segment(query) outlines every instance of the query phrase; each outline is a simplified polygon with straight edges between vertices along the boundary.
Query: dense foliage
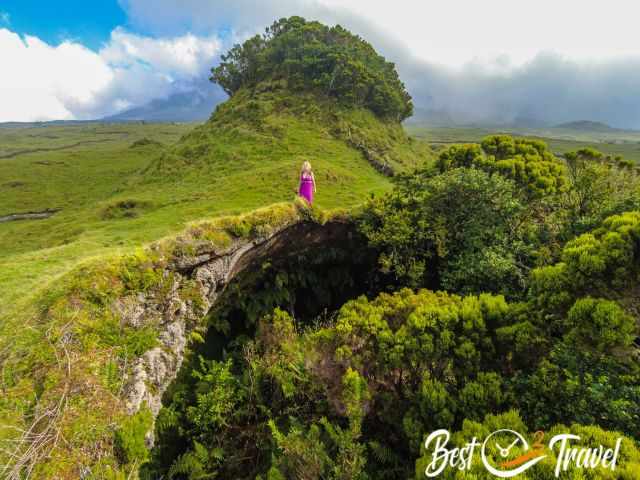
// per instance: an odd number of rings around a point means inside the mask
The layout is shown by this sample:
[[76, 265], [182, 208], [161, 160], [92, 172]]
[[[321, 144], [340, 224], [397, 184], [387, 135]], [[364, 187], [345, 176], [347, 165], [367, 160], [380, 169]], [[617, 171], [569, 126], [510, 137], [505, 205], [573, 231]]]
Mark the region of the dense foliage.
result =
[[[413, 462], [419, 458], [425, 434], [438, 428], [458, 429], [510, 408], [519, 408], [528, 424], [547, 429], [558, 423], [584, 422], [623, 431], [634, 437], [638, 435], [640, 390], [638, 366], [607, 353], [607, 349], [628, 347], [633, 323], [616, 306], [590, 300], [576, 304], [567, 321], [576, 324], [562, 337], [547, 336], [546, 340], [555, 345], [548, 359], [541, 348], [526, 366], [517, 367], [510, 357], [509, 330], [518, 325], [520, 306], [510, 305], [500, 296], [487, 295], [462, 297], [423, 290], [414, 293], [406, 288], [394, 294], [382, 294], [370, 302], [364, 296], [345, 304], [331, 323], [305, 328], [280, 309], [262, 319], [255, 338], [237, 341], [220, 361], [200, 358], [199, 365], [174, 394], [171, 404], [163, 410], [158, 422], [160, 445], [148, 474], [150, 478], [165, 470], [171, 478], [256, 478], [409, 478], [413, 471]], [[598, 308], [613, 310], [620, 322], [601, 329], [608, 340], [593, 357], [582, 353], [593, 341], [584, 331]], [[620, 324], [627, 335], [618, 332]]]
[[222, 59], [221, 63], [212, 70], [211, 80], [219, 85], [231, 96], [243, 88], [252, 88], [264, 81], [283, 81], [288, 88], [294, 91], [309, 90], [336, 98], [348, 105], [367, 107], [381, 117], [400, 121], [412, 115], [413, 109], [411, 98], [397, 74], [394, 65], [378, 54], [369, 43], [340, 26], [328, 27], [318, 22], [308, 22], [300, 17], [282, 18], [268, 27], [263, 35], [256, 35], [240, 45], [235, 45]]
[[529, 213], [516, 194], [516, 188], [513, 181], [475, 169], [456, 168], [439, 175], [421, 174], [402, 178], [392, 194], [373, 201], [361, 219], [361, 229], [367, 236], [371, 244], [381, 250], [379, 261], [383, 271], [393, 271], [401, 283], [413, 287], [423, 285], [465, 293], [486, 291], [510, 293], [521, 292], [524, 287], [525, 272], [522, 267], [531, 255], [532, 246], [524, 219]]
[[484, 139], [480, 145], [467, 145], [453, 146], [440, 154], [437, 164], [441, 172], [458, 167], [474, 167], [490, 173], [497, 173], [512, 180], [521, 187], [530, 198], [555, 193], [561, 190], [566, 182], [562, 165], [553, 155], [545, 143], [539, 140], [516, 138], [506, 135], [494, 135]]
[[[432, 454], [424, 450], [425, 436], [442, 427], [452, 432], [452, 442], [459, 445], [504, 427], [521, 431], [572, 432], [582, 436], [587, 446], [611, 446], [623, 435], [621, 467], [614, 472], [594, 472], [615, 479], [629, 479], [640, 465], [640, 356], [637, 348], [640, 268], [640, 212], [622, 212], [639, 201], [638, 181], [623, 165], [603, 163], [594, 152], [583, 151], [568, 155], [565, 164], [553, 157], [543, 143], [491, 136], [480, 146], [451, 147], [442, 153], [438, 162], [398, 178], [393, 192], [368, 202], [357, 222], [367, 244], [353, 243], [337, 258], [328, 251], [311, 262], [301, 257], [278, 267], [270, 264], [229, 290], [229, 306], [218, 314], [215, 353], [195, 350], [156, 424], [157, 447], [142, 471], [145, 478], [199, 479], [204, 478], [299, 479], [421, 479]], [[353, 299], [353, 285], [367, 285], [367, 294], [348, 301], [334, 311], [318, 313], [323, 301], [336, 309], [337, 291]], [[443, 478], [491, 479], [478, 461], [467, 473], [448, 469]], [[551, 479], [556, 458], [554, 454], [526, 474], [533, 479]], [[238, 319], [253, 327], [237, 332]], [[567, 474], [579, 479], [583, 473], [573, 468]], [[315, 285], [320, 297], [302, 300], [313, 293]], [[597, 227], [582, 233], [587, 224]]]
[[[640, 179], [625, 166], [601, 161], [601, 154], [587, 149], [569, 153], [565, 163], [554, 157], [544, 143], [536, 140], [516, 139], [503, 135], [487, 137], [480, 145], [455, 145], [441, 152], [435, 166], [428, 164], [413, 174], [399, 177], [393, 192], [370, 202], [360, 222], [360, 228], [378, 250], [381, 269], [394, 273], [402, 285], [441, 288], [460, 293], [492, 292], [505, 294], [510, 298], [521, 298], [528, 288], [531, 268], [553, 263], [561, 258], [563, 244], [589, 227], [594, 228], [609, 216], [640, 208]], [[574, 240], [587, 246], [591, 236]], [[604, 275], [609, 278], [613, 271], [605, 271]], [[603, 251], [613, 245], [602, 245]], [[611, 238], [602, 241], [614, 242]]]

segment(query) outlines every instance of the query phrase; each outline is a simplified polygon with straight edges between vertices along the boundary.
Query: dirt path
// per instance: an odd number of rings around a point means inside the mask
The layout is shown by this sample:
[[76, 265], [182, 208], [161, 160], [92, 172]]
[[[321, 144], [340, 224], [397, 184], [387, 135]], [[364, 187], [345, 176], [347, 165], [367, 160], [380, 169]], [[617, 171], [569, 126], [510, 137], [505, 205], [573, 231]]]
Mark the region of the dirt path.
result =
[[57, 147], [27, 149], [18, 151], [3, 155], [0, 155], [0, 159], [7, 159], [16, 157], [20, 155], [43, 152], [59, 151], [62, 150], [74, 148], [83, 145], [89, 144], [102, 143], [106, 142], [113, 141], [113, 139], [102, 139], [98, 140], [90, 140], [82, 141], [69, 145], [65, 145]]

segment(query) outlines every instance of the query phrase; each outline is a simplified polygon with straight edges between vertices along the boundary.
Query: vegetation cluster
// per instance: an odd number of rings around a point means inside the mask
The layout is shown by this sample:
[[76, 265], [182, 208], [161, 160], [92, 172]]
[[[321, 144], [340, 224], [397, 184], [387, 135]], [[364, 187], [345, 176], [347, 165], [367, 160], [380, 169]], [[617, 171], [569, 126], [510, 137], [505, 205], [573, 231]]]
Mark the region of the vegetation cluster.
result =
[[[68, 231], [78, 219], [94, 236], [74, 248], [104, 255], [89, 259], [30, 296], [0, 321], [0, 473], [8, 478], [205, 479], [421, 479], [433, 452], [425, 450], [424, 439], [433, 430], [447, 428], [456, 447], [503, 427], [529, 434], [538, 430], [576, 433], [585, 446], [612, 446], [623, 437], [617, 470], [586, 472], [572, 466], [565, 478], [632, 479], [640, 469], [640, 356], [637, 343], [640, 314], [640, 177], [631, 164], [584, 147], [557, 157], [544, 141], [494, 134], [477, 143], [443, 147], [436, 159], [425, 144], [409, 138], [398, 122], [412, 113], [411, 101], [394, 68], [366, 42], [344, 30], [294, 17], [276, 22], [263, 34], [231, 49], [212, 76], [232, 97], [206, 122], [166, 149], [147, 127], [110, 155], [126, 153], [138, 161], [134, 173], [122, 167], [97, 193], [67, 189], [82, 208], [71, 205], [43, 226], [9, 226], [2, 237], [4, 272], [19, 271], [33, 255], [76, 261], [90, 255], [66, 248], [76, 242]], [[323, 226], [337, 217], [349, 228], [343, 241], [266, 258], [226, 285], [213, 310], [203, 303], [202, 284], [179, 264], [223, 254], [234, 245], [254, 245], [297, 224]], [[129, 416], [122, 395], [135, 361], [160, 344], [161, 324], [186, 305], [194, 315], [185, 320], [188, 343], [181, 371], [166, 393], [157, 419], [146, 407]], [[310, 159], [318, 171], [318, 205], [351, 207], [345, 212], [328, 212], [297, 199], [238, 216], [221, 216], [292, 196], [301, 158]], [[219, 217], [190, 224], [179, 234], [127, 253], [97, 250], [94, 237], [146, 242], [151, 234], [174, 232], [183, 220], [215, 215]], [[474, 480], [493, 478], [476, 463], [469, 471], [447, 470], [443, 478]], [[553, 477], [554, 454], [521, 478], [546, 480]], [[1, 279], [17, 297], [27, 275], [40, 279], [47, 257], [16, 281]], [[144, 322], [125, 321], [124, 310], [132, 304], [150, 309]], [[56, 225], [62, 226], [57, 251], [41, 253]], [[19, 191], [25, 178], [11, 176], [11, 189]], [[23, 232], [24, 241], [7, 240], [13, 232]], [[70, 155], [70, 171], [82, 172]], [[514, 447], [508, 460], [524, 452]], [[29, 196], [21, 189], [13, 201]], [[166, 312], [153, 309], [167, 301]]]
[[[308, 273], [309, 257], [296, 266], [265, 267], [260, 283], [244, 283], [210, 319], [211, 330], [218, 332], [214, 352], [194, 348], [189, 366], [169, 393], [156, 425], [157, 445], [142, 472], [142, 478], [261, 478], [265, 479], [314, 478], [349, 479], [422, 478], [432, 452], [424, 450], [424, 438], [435, 429], [447, 428], [457, 446], [505, 427], [525, 433], [537, 431], [578, 433], [587, 445], [613, 447], [618, 437], [623, 436], [622, 458], [615, 472], [594, 471], [595, 478], [631, 479], [640, 466], [640, 375], [637, 283], [640, 278], [640, 178], [623, 163], [611, 162], [594, 150], [585, 149], [568, 154], [565, 162], [556, 158], [542, 141], [489, 136], [479, 145], [457, 145], [443, 151], [437, 160], [396, 178], [393, 192], [370, 200], [355, 217], [363, 242], [360, 248], [370, 254], [378, 272], [369, 273], [361, 295], [326, 313], [301, 312], [300, 287], [311, 274], [319, 293], [334, 280], [355, 274], [347, 269], [340, 275]], [[529, 479], [544, 479], [553, 477], [555, 454], [526, 473]], [[444, 478], [491, 478], [478, 461], [468, 472], [447, 471]], [[567, 478], [580, 478], [586, 472], [572, 466]], [[515, 448], [512, 457], [526, 452]]]
[[212, 70], [211, 80], [220, 85], [230, 96], [245, 88], [253, 88], [263, 81], [282, 81], [291, 91], [315, 91], [327, 96], [333, 97], [350, 106], [360, 106], [368, 108], [380, 117], [401, 121], [413, 114], [413, 106], [410, 96], [399, 78], [394, 66], [375, 51], [369, 43], [340, 26], [329, 27], [314, 21], [309, 22], [300, 17], [289, 17], [275, 22], [261, 35], [256, 35], [240, 45], [234, 46], [222, 59], [221, 64]]

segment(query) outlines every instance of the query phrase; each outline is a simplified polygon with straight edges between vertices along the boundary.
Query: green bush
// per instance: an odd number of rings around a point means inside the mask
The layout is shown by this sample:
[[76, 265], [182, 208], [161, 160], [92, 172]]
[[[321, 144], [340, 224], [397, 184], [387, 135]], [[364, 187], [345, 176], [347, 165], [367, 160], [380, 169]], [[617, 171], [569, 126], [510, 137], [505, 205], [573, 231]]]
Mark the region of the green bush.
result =
[[439, 175], [418, 174], [400, 179], [393, 193], [369, 203], [359, 221], [360, 230], [366, 235], [370, 243], [380, 251], [379, 260], [381, 269], [394, 275], [399, 283], [414, 287], [425, 286], [463, 293], [495, 292], [515, 295], [524, 291], [526, 266], [531, 260], [533, 244], [522, 227], [527, 214], [524, 206], [515, 193], [513, 181], [472, 168], [456, 168]]
[[[369, 43], [340, 26], [328, 27], [316, 21], [308, 22], [300, 17], [282, 18], [267, 28], [264, 35], [256, 35], [240, 45], [235, 45], [222, 59], [220, 65], [213, 69], [211, 80], [220, 85], [231, 96], [243, 88], [256, 88], [262, 83], [284, 82], [292, 91], [311, 90], [336, 98], [346, 105], [364, 106], [381, 117], [401, 121], [414, 113], [411, 98], [397, 74], [394, 65], [378, 55]], [[252, 110], [247, 110], [251, 118], [258, 118]]]
[[535, 269], [531, 276], [531, 296], [541, 311], [561, 315], [568, 311], [576, 299], [587, 296], [610, 298], [620, 297], [628, 287], [637, 282], [640, 271], [640, 212], [629, 212], [621, 215], [612, 216], [604, 221], [602, 227], [571, 240], [564, 247], [561, 253], [561, 261], [554, 265]]
[[123, 464], [131, 464], [135, 463], [138, 466], [148, 459], [148, 449], [145, 440], [145, 436], [150, 430], [153, 424], [153, 417], [151, 411], [147, 408], [143, 408], [139, 412], [132, 416], [125, 419], [114, 433], [114, 449], [117, 459]]
[[556, 159], [545, 143], [541, 141], [521, 138], [516, 138], [506, 135], [493, 135], [484, 139], [480, 145], [455, 145], [442, 152], [439, 157], [437, 164], [441, 172], [460, 167], [474, 167], [490, 173], [496, 173], [512, 180], [518, 185], [529, 198], [535, 198], [563, 191], [567, 182], [566, 176], [562, 163]]

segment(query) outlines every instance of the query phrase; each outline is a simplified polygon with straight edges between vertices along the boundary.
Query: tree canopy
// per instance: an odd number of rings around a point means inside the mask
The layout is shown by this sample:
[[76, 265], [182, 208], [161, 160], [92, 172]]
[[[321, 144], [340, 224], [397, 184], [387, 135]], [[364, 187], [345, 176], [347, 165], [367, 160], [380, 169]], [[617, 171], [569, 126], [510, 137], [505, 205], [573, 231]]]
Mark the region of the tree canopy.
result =
[[508, 135], [493, 135], [485, 138], [480, 145], [472, 144], [459, 146], [455, 145], [440, 154], [438, 162], [439, 169], [443, 172], [451, 168], [462, 167], [473, 167], [492, 173], [498, 173], [516, 182], [531, 197], [553, 194], [561, 190], [566, 183], [565, 173], [562, 164], [552, 153], [543, 141], [521, 138], [515, 138]]
[[311, 90], [337, 99], [345, 104], [368, 108], [380, 117], [400, 121], [412, 115], [413, 109], [411, 98], [404, 85], [400, 80], [393, 64], [377, 53], [369, 43], [340, 26], [329, 27], [316, 21], [309, 22], [300, 17], [282, 18], [268, 27], [263, 35], [257, 35], [234, 47], [222, 57], [221, 63], [212, 70], [211, 81], [220, 85], [231, 96], [242, 88], [252, 88], [265, 81], [282, 81], [291, 91]]

